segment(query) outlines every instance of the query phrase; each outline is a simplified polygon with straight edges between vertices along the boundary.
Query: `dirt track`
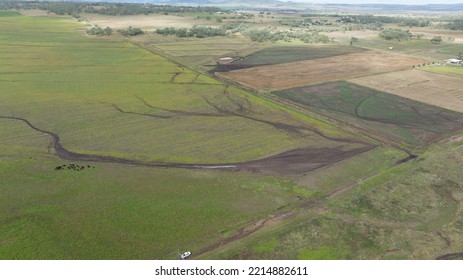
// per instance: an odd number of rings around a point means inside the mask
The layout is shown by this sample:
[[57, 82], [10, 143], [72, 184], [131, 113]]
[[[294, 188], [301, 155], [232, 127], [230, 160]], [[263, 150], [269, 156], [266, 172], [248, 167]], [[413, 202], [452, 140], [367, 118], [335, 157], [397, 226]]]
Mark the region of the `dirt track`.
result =
[[437, 260], [462, 260], [463, 258], [463, 252], [458, 252], [460, 253], [451, 253], [440, 256], [435, 259]]
[[[70, 151], [63, 147], [60, 141], [60, 137], [55, 133], [38, 128], [26, 119], [17, 117], [0, 116], [0, 119], [5, 119], [21, 121], [28, 125], [31, 128], [37, 131], [48, 135], [52, 137], [52, 141], [50, 147], [53, 147], [59, 157], [66, 160], [96, 162], [123, 164], [138, 166], [160, 167], [169, 168], [202, 169], [213, 169], [237, 171], [288, 174], [292, 174], [308, 172], [316, 169], [367, 151], [373, 149], [374, 145], [363, 143], [364, 147], [348, 151], [343, 151], [339, 149], [298, 149], [285, 152], [269, 157], [252, 161], [236, 163], [210, 164], [189, 164], [177, 163], [147, 162], [136, 160], [107, 156], [77, 153]], [[339, 139], [344, 142], [353, 141], [347, 139]]]
[[[265, 218], [254, 222], [250, 225], [244, 227], [238, 230], [237, 233], [227, 238], [223, 239], [216, 243], [206, 247], [199, 251], [195, 254], [194, 258], [197, 258], [204, 254], [212, 251], [223, 246], [246, 237], [262, 229], [272, 222], [277, 222], [287, 217], [292, 217], [297, 215], [298, 211], [291, 210], [293, 211], [281, 212]], [[305, 210], [314, 208], [322, 205], [322, 203], [328, 199], [334, 198], [359, 185], [357, 182], [351, 184], [342, 186], [317, 198], [311, 198], [299, 206]], [[409, 156], [396, 162], [391, 168], [417, 158], [413, 155], [409, 155]], [[444, 257], [451, 255], [457, 255], [454, 257], [462, 257], [463, 253], [459, 253], [457, 254], [451, 254], [443, 256]], [[393, 226], [397, 225], [394, 222]]]

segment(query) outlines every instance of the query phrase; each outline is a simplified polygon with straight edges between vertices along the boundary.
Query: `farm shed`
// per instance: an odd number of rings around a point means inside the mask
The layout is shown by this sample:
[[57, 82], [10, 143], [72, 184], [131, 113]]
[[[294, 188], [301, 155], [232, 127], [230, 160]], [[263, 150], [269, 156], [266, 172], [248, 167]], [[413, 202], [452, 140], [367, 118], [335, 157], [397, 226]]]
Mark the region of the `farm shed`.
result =
[[446, 63], [453, 64], [462, 64], [462, 60], [456, 59], [450, 59], [446, 61], [448, 62]]

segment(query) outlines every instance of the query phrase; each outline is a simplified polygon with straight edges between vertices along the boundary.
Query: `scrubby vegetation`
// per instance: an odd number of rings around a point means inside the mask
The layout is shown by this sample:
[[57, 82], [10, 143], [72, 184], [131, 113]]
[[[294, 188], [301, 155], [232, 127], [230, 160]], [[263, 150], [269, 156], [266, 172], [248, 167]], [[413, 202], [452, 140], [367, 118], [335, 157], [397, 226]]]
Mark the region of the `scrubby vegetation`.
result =
[[113, 34], [113, 30], [109, 27], [104, 28], [104, 29], [98, 26], [93, 26], [95, 27], [92, 27], [86, 31], [87, 34], [97, 36], [109, 36]]
[[167, 35], [175, 35], [175, 36], [180, 38], [185, 37], [195, 37], [200, 38], [220, 36], [224, 36], [226, 35], [226, 31], [222, 28], [215, 28], [204, 26], [192, 26], [194, 27], [189, 29], [185, 28], [178, 28], [170, 27], [161, 29], [157, 29], [155, 32], [158, 34]]
[[412, 27], [414, 26], [419, 27], [423, 27], [427, 26], [431, 24], [431, 20], [424, 18], [407, 18], [399, 17], [385, 16], [363, 15], [350, 15], [348, 16], [341, 16], [341, 18], [337, 20], [337, 22], [348, 23], [374, 24], [386, 24], [395, 23], [401, 26], [407, 26]]
[[138, 15], [145, 14], [145, 15], [157, 13], [158, 14], [181, 13], [193, 13], [200, 12], [213, 13], [221, 11], [223, 13], [229, 12], [215, 7], [199, 6], [176, 6], [166, 5], [142, 4], [144, 5], [127, 3], [95, 3], [57, 2], [39, 2], [33, 1], [29, 2], [23, 1], [3, 1], [0, 4], [0, 9], [37, 9], [44, 10], [61, 15], [76, 15], [80, 13], [90, 13], [106, 15]]
[[454, 19], [453, 21], [443, 25], [441, 26], [444, 28], [452, 30], [463, 30], [463, 19]]
[[217, 28], [202, 26], [195, 26], [191, 29], [170, 27], [156, 30], [156, 34], [169, 35], [174, 35], [179, 38], [186, 37], [195, 37], [200, 38], [220, 36], [225, 36], [228, 34], [234, 34], [239, 33], [255, 42], [266, 42], [289, 41], [296, 39], [298, 39], [306, 43], [328, 43], [330, 38], [315, 31], [301, 30], [291, 30], [277, 31], [264, 28], [258, 28], [248, 25], [240, 23], [236, 24], [226, 24]]
[[118, 31], [124, 36], [135, 36], [144, 34], [144, 31], [139, 28], [137, 28], [129, 26], [130, 27], [126, 29], [122, 29]]
[[413, 34], [408, 30], [405, 31], [400, 29], [388, 29], [381, 31], [379, 34], [380, 37], [385, 39], [388, 40], [399, 40], [397, 41], [406, 40], [411, 40], [409, 39], [413, 38]]
[[276, 31], [265, 29], [250, 28], [246, 28], [240, 33], [246, 37], [247, 37], [253, 41], [262, 42], [269, 41], [273, 42], [280, 41], [291, 41], [295, 39], [298, 39], [306, 43], [328, 43], [329, 39], [327, 36], [323, 35], [318, 32], [314, 31], [313, 32], [301, 30], [295, 31]]

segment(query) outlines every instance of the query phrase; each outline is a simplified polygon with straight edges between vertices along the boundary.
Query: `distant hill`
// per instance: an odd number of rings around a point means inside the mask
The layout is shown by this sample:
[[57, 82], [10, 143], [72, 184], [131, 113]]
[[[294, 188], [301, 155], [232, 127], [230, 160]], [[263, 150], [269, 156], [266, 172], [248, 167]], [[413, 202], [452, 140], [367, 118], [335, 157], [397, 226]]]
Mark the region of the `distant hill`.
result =
[[412, 5], [390, 4], [325, 4], [320, 6], [335, 7], [346, 7], [353, 8], [357, 7], [364, 8], [385, 9], [392, 10], [413, 10], [418, 11], [416, 10], [429, 11], [446, 11], [459, 10], [463, 10], [463, 3], [458, 4], [438, 4], [416, 5]]
[[208, 6], [212, 6], [234, 8], [260, 8], [307, 9], [317, 7], [317, 10], [332, 10], [337, 8], [342, 9], [342, 8], [350, 10], [358, 9], [361, 10], [377, 10], [400, 11], [463, 11], [463, 0], [461, 4], [438, 4], [416, 5], [384, 4], [316, 4], [317, 0], [314, 0], [313, 3], [285, 2], [276, 0], [105, 0], [101, 1], [95, 0], [45, 0], [43, 1], [56, 2], [66, 1], [77, 2], [85, 2], [130, 3], [144, 3], [170, 5]]

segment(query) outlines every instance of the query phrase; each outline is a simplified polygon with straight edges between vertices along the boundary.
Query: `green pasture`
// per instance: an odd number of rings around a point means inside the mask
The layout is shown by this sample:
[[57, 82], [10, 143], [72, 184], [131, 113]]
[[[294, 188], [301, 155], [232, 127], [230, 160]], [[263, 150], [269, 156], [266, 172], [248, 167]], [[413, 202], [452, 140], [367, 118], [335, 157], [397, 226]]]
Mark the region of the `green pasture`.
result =
[[[82, 27], [69, 19], [40, 17], [0, 18], [0, 61], [2, 65], [0, 72], [0, 115], [26, 118], [35, 126], [58, 134], [64, 147], [74, 152], [112, 156], [149, 161], [195, 163], [222, 163], [239, 162], [263, 157], [280, 152], [303, 147], [330, 147], [338, 144], [311, 133], [296, 135], [258, 120], [281, 122], [293, 125], [307, 125], [326, 132], [351, 138], [355, 136], [343, 132], [329, 125], [298, 116], [289, 111], [234, 87], [229, 87], [211, 78], [196, 73], [128, 42], [87, 38], [79, 33]], [[227, 114], [219, 113], [219, 109], [225, 110]]]
[[423, 70], [440, 74], [452, 75], [457, 76], [463, 76], [463, 67], [458, 65], [444, 65], [440, 66], [431, 66], [420, 68]]
[[[121, 157], [146, 161], [205, 163], [242, 161], [259, 158], [296, 148], [339, 147], [339, 143], [307, 131], [297, 134], [276, 127], [268, 122], [298, 126], [307, 126], [328, 136], [354, 139], [358, 137], [326, 123], [313, 119], [251, 94], [180, 66], [131, 43], [109, 39], [86, 38], [81, 32], [82, 27], [70, 19], [39, 17], [5, 17], [0, 19], [0, 116], [26, 118], [36, 127], [58, 134], [64, 147], [74, 152]], [[51, 138], [16, 120], [0, 119], [0, 259], [176, 259], [178, 251], [191, 250], [193, 254], [235, 233], [239, 229], [279, 211], [296, 207], [299, 196], [309, 199], [317, 193], [289, 179], [253, 174], [198, 170], [152, 168], [91, 162], [72, 162], [59, 159], [50, 145]], [[63, 165], [76, 164], [86, 167], [79, 171], [55, 168]], [[356, 144], [342, 144], [343, 148], [356, 148]]]
[[331, 192], [340, 187], [340, 184], [346, 186], [359, 184], [371, 176], [386, 171], [400, 161], [408, 157], [408, 155], [404, 152], [390, 148], [380, 147], [367, 153], [361, 154], [356, 156], [334, 164], [324, 168], [319, 169], [304, 175], [297, 179], [297, 183], [301, 186], [303, 186], [309, 190], [324, 194]]
[[[0, 259], [176, 259], [178, 251], [191, 250], [194, 254], [254, 220], [263, 217], [282, 207], [286, 207], [295, 201], [298, 194], [295, 184], [287, 180], [257, 175], [208, 171], [173, 169], [160, 169], [88, 162], [70, 162], [57, 159], [46, 148], [49, 140], [46, 135], [33, 131], [21, 122], [10, 120], [0, 120], [0, 254]], [[72, 170], [54, 170], [58, 166], [71, 163], [92, 167], [77, 171]]]
[[318, 209], [301, 211], [293, 219], [288, 219], [253, 236], [223, 247], [203, 257], [219, 259], [227, 258], [240, 259], [432, 259], [451, 252], [460, 252], [463, 245], [462, 233], [463, 229], [462, 210], [463, 191], [461, 165], [463, 158], [463, 141], [437, 144], [419, 158], [398, 166], [386, 169], [374, 176], [365, 179], [355, 187], [335, 197], [329, 199]]
[[15, 11], [0, 11], [0, 17], [14, 17], [22, 15], [19, 12]]
[[342, 81], [313, 86], [290, 89], [277, 92], [278, 96], [300, 104], [314, 111], [356, 126], [368, 131], [372, 131], [379, 135], [386, 136], [413, 146], [421, 146], [443, 135], [459, 130], [463, 128], [463, 114], [436, 107], [357, 85]]

